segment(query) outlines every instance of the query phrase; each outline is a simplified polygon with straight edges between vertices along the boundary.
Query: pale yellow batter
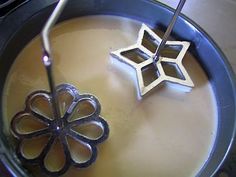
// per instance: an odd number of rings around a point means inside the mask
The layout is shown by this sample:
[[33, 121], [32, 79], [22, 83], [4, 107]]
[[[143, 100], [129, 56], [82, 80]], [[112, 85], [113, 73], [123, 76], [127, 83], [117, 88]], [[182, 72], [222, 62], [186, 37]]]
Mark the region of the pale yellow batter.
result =
[[[138, 101], [134, 79], [110, 60], [109, 52], [134, 44], [141, 26], [139, 22], [123, 18], [107, 16], [92, 16], [79, 18], [64, 22], [56, 27], [51, 38], [55, 63], [54, 68], [57, 84], [64, 83], [70, 83], [76, 86], [81, 93], [91, 93], [98, 97], [102, 106], [102, 115], [110, 125], [110, 135], [108, 140], [98, 146], [99, 151], [97, 161], [90, 167], [86, 169], [79, 169], [71, 168], [63, 177], [77, 177], [81, 176], [92, 177], [187, 177], [196, 175], [207, 159], [212, 148], [215, 139], [217, 123], [217, 116], [216, 105], [212, 89], [207, 77], [203, 70], [192, 55], [188, 53], [184, 60], [184, 64], [195, 85], [191, 92], [185, 93], [166, 87], [156, 88], [151, 94]], [[36, 38], [26, 46], [16, 59], [7, 78], [4, 94], [5, 123], [8, 127], [14, 114], [24, 109], [24, 103], [26, 96], [34, 90], [43, 89], [48, 89], [45, 71], [41, 61], [41, 51], [40, 40]]]

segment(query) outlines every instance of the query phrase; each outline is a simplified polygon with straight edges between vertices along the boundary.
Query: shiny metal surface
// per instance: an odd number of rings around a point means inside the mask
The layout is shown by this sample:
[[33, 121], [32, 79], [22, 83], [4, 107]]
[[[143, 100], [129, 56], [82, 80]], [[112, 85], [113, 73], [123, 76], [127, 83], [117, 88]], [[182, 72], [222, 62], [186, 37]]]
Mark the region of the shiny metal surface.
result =
[[[79, 168], [84, 168], [89, 166], [96, 160], [97, 154], [96, 145], [102, 142], [108, 138], [109, 130], [107, 122], [100, 116], [101, 106], [98, 100], [95, 96], [87, 94], [79, 94], [78, 90], [74, 86], [67, 84], [62, 84], [56, 87], [55, 84], [53, 69], [53, 61], [49, 35], [51, 30], [62, 12], [68, 0], [59, 0], [58, 3], [43, 28], [41, 34], [43, 53], [42, 60], [46, 70], [50, 92], [41, 90], [31, 93], [27, 98], [25, 102], [26, 106], [25, 110], [17, 113], [13, 118], [11, 122], [11, 130], [13, 134], [18, 140], [18, 144], [16, 149], [16, 153], [18, 157], [23, 163], [39, 165], [43, 173], [52, 176], [58, 176], [63, 174], [68, 170], [71, 165], [73, 165]], [[61, 169], [54, 171], [49, 170], [45, 164], [45, 160], [51, 150], [57, 139], [61, 142], [65, 158], [65, 163]], [[34, 139], [46, 135], [50, 136], [47, 142], [37, 157], [27, 158], [23, 149], [23, 143], [24, 139], [33, 141]], [[76, 141], [83, 144], [89, 151], [90, 157], [83, 162], [77, 162], [73, 157], [68, 140], [68, 136], [72, 138]], [[101, 128], [103, 132], [100, 136], [95, 139], [90, 138], [75, 131], [72, 128], [87, 124], [91, 123]], [[26, 133], [19, 131], [19, 123], [24, 121], [24, 117], [30, 117], [46, 125], [46, 128], [41, 129]], [[82, 111], [78, 107], [79, 104], [84, 101], [88, 102], [94, 107], [94, 112], [83, 117], [74, 120], [70, 120], [76, 113]], [[48, 104], [42, 103], [46, 106], [50, 105], [54, 117], [46, 117], [43, 112], [36, 110], [33, 105], [37, 99], [47, 100]], [[71, 106], [70, 104], [63, 115], [59, 106], [66, 103], [60, 103], [59, 96], [61, 93], [69, 95], [72, 99]]]
[[[182, 61], [191, 43], [184, 41], [167, 41], [164, 39], [166, 42], [162, 43], [163, 39], [162, 39], [153, 31], [147, 26], [143, 24], [139, 32], [138, 36], [137, 43], [129, 47], [120, 49], [111, 53], [112, 56], [122, 62], [129, 65], [134, 68], [136, 72], [139, 94], [138, 96], [143, 96], [153, 89], [158, 86], [163, 82], [167, 82], [175, 85], [175, 88], [180, 88], [181, 86], [183, 91], [190, 91], [194, 86], [193, 82], [187, 72], [182, 63]], [[170, 51], [178, 48], [178, 55], [174, 57], [170, 57], [164, 56], [158, 54], [158, 60], [156, 61], [152, 58], [156, 56], [156, 52], [153, 52], [143, 45], [143, 42], [145, 37], [145, 33], [149, 35], [153, 43], [155, 44], [157, 52], [161, 44], [168, 47]], [[143, 76], [143, 70], [150, 69], [150, 65], [153, 65], [153, 61], [155, 64], [155, 70], [153, 78], [157, 78], [149, 84], [147, 86]], [[125, 53], [134, 53], [137, 49], [139, 57], [143, 59], [140, 63], [131, 60], [129, 57], [125, 56]], [[171, 76], [167, 74], [164, 68], [164, 65], [168, 65], [175, 68], [176, 75]]]
[[[43, 105], [48, 106], [52, 105], [52, 100], [49, 92], [43, 90], [35, 91], [28, 96], [25, 103], [25, 110], [17, 113], [13, 118], [11, 122], [11, 130], [13, 134], [18, 140], [18, 144], [16, 149], [16, 153], [19, 159], [24, 163], [30, 165], [38, 165], [41, 169], [42, 173], [52, 176], [58, 176], [64, 174], [70, 167], [72, 165], [79, 168], [85, 168], [91, 165], [96, 160], [97, 154], [97, 150], [96, 145], [106, 140], [109, 134], [109, 128], [107, 122], [100, 116], [101, 106], [98, 100], [95, 96], [87, 94], [80, 94], [74, 86], [67, 84], [63, 84], [56, 87], [57, 96], [62, 95], [68, 95], [65, 97], [71, 97], [72, 99], [69, 105], [65, 106], [65, 112], [60, 114], [60, 118], [48, 117], [39, 107], [34, 105], [37, 100], [44, 100], [49, 103]], [[64, 165], [59, 170], [51, 171], [45, 164], [45, 160], [51, 150], [53, 150], [54, 145], [57, 140], [59, 141], [63, 149], [65, 161]], [[30, 158], [26, 156], [28, 150], [23, 150], [25, 140], [37, 142], [36, 138], [48, 136], [48, 141], [38, 155]], [[72, 149], [71, 151], [68, 136], [79, 143], [83, 144], [89, 151], [89, 157], [84, 161], [80, 162], [74, 159]], [[74, 129], [87, 124], [92, 124], [96, 127], [102, 130], [102, 133], [93, 138], [77, 131]], [[37, 128], [32, 131], [25, 132], [20, 125], [28, 117], [36, 123], [39, 122], [45, 125], [44, 128]], [[94, 112], [79, 117], [77, 113], [81, 112], [81, 108], [79, 105], [84, 102], [88, 102], [93, 108]], [[64, 104], [60, 102], [60, 106]], [[27, 125], [25, 128], [29, 128]]]
[[[193, 87], [194, 85], [191, 79], [182, 64], [182, 60], [190, 45], [191, 44], [187, 42], [173, 41], [167, 41], [172, 31], [178, 17], [186, 1], [184, 0], [180, 0], [180, 1], [168, 26], [166, 30], [162, 39], [151, 30], [150, 28], [143, 24], [138, 36], [137, 44], [111, 53], [112, 57], [113, 56], [122, 62], [127, 64], [133, 67], [136, 71], [137, 80], [138, 84], [139, 96], [143, 96], [154, 88], [159, 85], [164, 81], [167, 81], [174, 84], [179, 85], [190, 87]], [[144, 79], [142, 71], [146, 69], [152, 62], [156, 71], [155, 74], [157, 78], [152, 82], [148, 85], [144, 85]], [[170, 51], [173, 46], [181, 48], [177, 57], [178, 58], [169, 58], [161, 56], [161, 51], [165, 48], [166, 44], [170, 47]], [[139, 50], [143, 54], [139, 54], [145, 59], [140, 63], [136, 63], [132, 61], [127, 57], [122, 54], [135, 50]], [[149, 35], [152, 41], [156, 46], [156, 51], [153, 53], [145, 47], [142, 44], [145, 37], [145, 31]], [[169, 76], [165, 72], [163, 68], [163, 64], [172, 65], [170, 66], [174, 67], [180, 77], [174, 76]], [[146, 55], [147, 58], [142, 56]]]
[[58, 104], [58, 100], [57, 100], [55, 84], [53, 69], [53, 61], [50, 43], [50, 39], [49, 35], [52, 28], [61, 14], [68, 0], [59, 0], [57, 5], [50, 16], [42, 30], [41, 35], [42, 41], [43, 53], [42, 60], [46, 70], [48, 82], [51, 94], [52, 100], [52, 104], [54, 117], [55, 119], [59, 119], [60, 117], [60, 110]]

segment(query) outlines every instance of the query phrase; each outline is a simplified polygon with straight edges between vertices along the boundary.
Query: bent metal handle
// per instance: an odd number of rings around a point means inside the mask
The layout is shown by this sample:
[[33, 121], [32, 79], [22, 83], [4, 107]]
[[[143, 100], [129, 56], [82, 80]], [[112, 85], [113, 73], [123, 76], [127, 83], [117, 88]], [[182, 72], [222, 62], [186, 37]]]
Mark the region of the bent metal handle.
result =
[[[97, 150], [97, 145], [103, 142], [108, 138], [109, 132], [109, 126], [105, 119], [101, 115], [101, 106], [99, 100], [94, 95], [88, 94], [81, 94], [77, 89], [77, 88], [69, 84], [62, 84], [56, 87], [53, 76], [53, 62], [51, 48], [50, 49], [49, 33], [62, 12], [68, 0], [59, 0], [52, 14], [47, 21], [41, 33], [43, 53], [43, 58], [42, 56], [43, 63], [46, 69], [50, 92], [43, 90], [37, 90], [28, 95], [25, 102], [25, 109], [19, 112], [12, 118], [11, 125], [11, 131], [13, 135], [18, 141], [16, 152], [17, 157], [25, 164], [36, 165], [40, 167], [42, 173], [52, 176], [58, 176], [64, 174], [72, 166], [79, 168], [84, 168], [88, 167], [95, 162], [98, 153]], [[26, 139], [32, 141], [34, 141], [46, 136], [48, 138], [43, 149], [39, 152], [37, 156], [31, 157], [27, 157], [27, 149], [25, 152], [23, 141]], [[62, 158], [65, 163], [59, 168], [53, 171], [46, 162], [49, 157], [50, 152], [55, 150], [55, 146], [63, 152]], [[79, 161], [73, 156], [74, 152], [70, 147], [69, 141], [73, 141], [74, 144], [79, 143], [82, 147], [76, 149], [76, 153], [81, 152], [82, 149], [86, 149], [88, 155], [85, 155], [85, 160]], [[32, 131], [25, 131], [19, 125], [23, 125], [27, 117], [36, 123], [43, 124], [43, 128], [36, 128]], [[86, 125], [93, 125], [94, 128], [87, 130], [91, 133], [95, 133], [95, 137], [90, 137], [88, 134], [77, 131], [80, 127], [84, 127]], [[36, 103], [41, 103], [49, 110], [53, 110], [53, 114], [45, 115], [43, 110], [40, 109]], [[81, 117], [79, 112], [83, 111], [83, 106], [80, 105], [90, 105], [93, 111], [89, 112], [88, 108], [84, 108], [88, 112]], [[24, 129], [28, 130], [30, 125], [26, 125]], [[99, 129], [101, 133], [96, 133], [97, 129]], [[80, 153], [82, 157], [84, 153]], [[52, 157], [51, 160], [55, 160]]]
[[59, 0], [59, 1], [56, 7], [51, 15], [47, 21], [41, 33], [42, 42], [43, 50], [43, 62], [46, 69], [48, 81], [52, 99], [52, 105], [54, 117], [56, 119], [60, 118], [60, 112], [57, 99], [56, 96], [56, 91], [54, 78], [53, 73], [53, 69], [52, 67], [53, 63], [51, 49], [50, 45], [49, 36], [51, 30], [54, 25], [62, 12], [68, 0]]

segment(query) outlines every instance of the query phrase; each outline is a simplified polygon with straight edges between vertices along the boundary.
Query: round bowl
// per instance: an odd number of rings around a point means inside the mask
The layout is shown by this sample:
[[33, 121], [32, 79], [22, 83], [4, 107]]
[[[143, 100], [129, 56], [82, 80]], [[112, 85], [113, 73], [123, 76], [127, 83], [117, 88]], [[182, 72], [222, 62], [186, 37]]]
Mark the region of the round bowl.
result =
[[[195, 56], [206, 73], [214, 91], [214, 95], [217, 101], [218, 117], [218, 123], [217, 136], [211, 154], [198, 174], [198, 176], [203, 177], [213, 176], [218, 170], [227, 156], [232, 145], [234, 139], [236, 127], [236, 98], [235, 77], [231, 68], [225, 56], [212, 39], [196, 24], [185, 16], [181, 15], [177, 22], [173, 32], [173, 36], [178, 39], [189, 41], [191, 42], [190, 52]], [[5, 130], [3, 122], [3, 108], [2, 100], [3, 90], [7, 75], [16, 57], [19, 53], [32, 38], [39, 34], [45, 22], [55, 6], [56, 0], [41, 0], [39, 1], [28, 1], [4, 17], [0, 22], [1, 27], [0, 30], [0, 92], [1, 99], [0, 106], [0, 147], [1, 164], [5, 166], [8, 171], [14, 176], [30, 176], [19, 161], [9, 143], [7, 138], [4, 134]], [[154, 27], [157, 26], [165, 30], [173, 14], [173, 10], [165, 5], [152, 0], [94, 0], [90, 1], [84, 0], [77, 0], [75, 1], [69, 1], [59, 21], [63, 21], [71, 18], [89, 15], [96, 15], [103, 14], [121, 16], [126, 17], [140, 21]]]

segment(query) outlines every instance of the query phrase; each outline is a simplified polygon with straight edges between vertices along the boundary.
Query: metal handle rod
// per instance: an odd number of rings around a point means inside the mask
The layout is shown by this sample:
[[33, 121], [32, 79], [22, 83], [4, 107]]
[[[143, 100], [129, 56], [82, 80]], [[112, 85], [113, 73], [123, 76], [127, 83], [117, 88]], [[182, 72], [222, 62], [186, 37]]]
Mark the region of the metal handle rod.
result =
[[174, 26], [181, 11], [186, 1], [187, 0], [180, 0], [179, 5], [178, 3], [177, 9], [176, 9], [169, 25], [163, 37], [161, 42], [156, 51], [153, 58], [154, 65], [156, 66], [156, 63], [159, 59], [160, 53], [163, 48], [164, 48], [169, 36], [172, 31]]
[[60, 109], [58, 103], [56, 92], [55, 83], [53, 75], [53, 62], [50, 44], [49, 37], [50, 32], [52, 28], [55, 24], [57, 20], [62, 12], [68, 0], [59, 0], [59, 1], [56, 7], [51, 15], [47, 21], [41, 33], [42, 44], [43, 48], [43, 58], [42, 58], [44, 66], [45, 66], [48, 80], [49, 88], [51, 93], [52, 99], [52, 103], [53, 113], [54, 119], [59, 119], [60, 117]]

